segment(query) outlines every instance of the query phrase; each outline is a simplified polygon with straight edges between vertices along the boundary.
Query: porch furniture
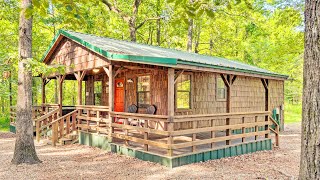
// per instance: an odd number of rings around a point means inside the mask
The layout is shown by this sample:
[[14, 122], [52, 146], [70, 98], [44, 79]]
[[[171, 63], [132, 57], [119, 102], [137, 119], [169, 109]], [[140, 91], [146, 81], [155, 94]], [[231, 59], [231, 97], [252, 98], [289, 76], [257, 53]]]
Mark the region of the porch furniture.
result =
[[[131, 120], [130, 125], [136, 126], [140, 126], [143, 127], [145, 123], [145, 120], [141, 119], [137, 119], [134, 121]], [[157, 109], [155, 105], [151, 105], [147, 107], [146, 110], [146, 114], [153, 115], [156, 113], [156, 109]], [[157, 123], [158, 122], [154, 123], [157, 124]]]
[[[128, 106], [128, 113], [137, 113], [138, 109], [138, 107], [134, 104], [130, 104], [132, 105]], [[116, 123], [123, 124], [125, 120], [126, 119], [117, 119]], [[128, 123], [129, 122], [133, 119], [129, 118], [131, 119], [128, 119]]]

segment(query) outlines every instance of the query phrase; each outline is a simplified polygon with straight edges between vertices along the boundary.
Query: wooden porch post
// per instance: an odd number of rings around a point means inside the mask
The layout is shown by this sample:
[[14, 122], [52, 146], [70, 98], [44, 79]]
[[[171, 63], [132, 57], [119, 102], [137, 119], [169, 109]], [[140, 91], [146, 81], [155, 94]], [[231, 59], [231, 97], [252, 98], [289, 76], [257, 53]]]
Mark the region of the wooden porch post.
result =
[[62, 109], [63, 93], [63, 82], [65, 78], [65, 75], [59, 75], [58, 77], [57, 75], [58, 86], [58, 90], [59, 88], [58, 93], [58, 98], [59, 110], [60, 108], [59, 112], [59, 116], [62, 116]]
[[[269, 111], [269, 92], [268, 87], [269, 83], [268, 79], [261, 79], [263, 85], [265, 89], [265, 111]], [[269, 129], [269, 125], [265, 125], [265, 131], [268, 131]], [[269, 117], [267, 116], [269, 116], [268, 114], [265, 118], [265, 121], [269, 121]], [[267, 134], [265, 134], [265, 138], [269, 138], [269, 133]]]
[[[174, 94], [175, 90], [174, 86], [175, 82], [175, 75], [174, 70], [173, 68], [169, 68], [168, 71], [168, 111], [167, 109], [168, 113], [169, 121], [167, 127], [167, 131], [169, 131], [169, 132], [174, 130], [174, 123], [172, 122], [174, 117]], [[168, 156], [172, 156], [173, 155], [173, 151], [171, 146], [174, 142], [173, 140], [173, 136], [169, 135], [168, 138], [168, 143], [167, 143], [169, 147], [167, 151]]]
[[45, 93], [46, 79], [44, 78], [42, 78], [42, 104], [45, 104], [45, 100], [46, 98]]
[[74, 73], [74, 74], [77, 80], [78, 84], [78, 92], [77, 105], [82, 105], [82, 82], [85, 76], [86, 72], [87, 71], [80, 72], [80, 71], [76, 73]]
[[109, 121], [110, 125], [109, 132], [109, 140], [112, 141], [112, 134], [114, 131], [113, 126], [112, 128], [113, 118], [111, 116], [110, 112], [113, 112], [114, 108], [114, 81], [113, 68], [114, 66], [110, 64], [108, 69], [106, 68], [103, 69], [106, 71], [106, 72], [109, 78], [108, 77], [109, 83], [109, 114], [108, 112], [109, 116]]
[[[221, 78], [222, 78], [227, 88], [226, 101], [226, 112], [229, 113], [231, 112], [231, 94], [232, 86], [235, 80], [236, 80], [236, 76], [232, 75], [227, 75], [221, 74]], [[230, 125], [230, 118], [226, 118], [226, 125]], [[226, 132], [226, 136], [230, 136], [230, 129], [227, 129]], [[226, 145], [230, 145], [230, 140], [226, 140]]]

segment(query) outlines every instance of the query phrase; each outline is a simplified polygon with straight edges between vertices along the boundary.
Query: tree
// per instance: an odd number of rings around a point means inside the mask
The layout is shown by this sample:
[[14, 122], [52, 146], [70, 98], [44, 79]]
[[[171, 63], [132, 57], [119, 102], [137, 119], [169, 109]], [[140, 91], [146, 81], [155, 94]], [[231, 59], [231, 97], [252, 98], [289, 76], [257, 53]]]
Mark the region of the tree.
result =
[[138, 16], [139, 8], [142, 3], [142, 1], [140, 0], [134, 0], [134, 1], [132, 5], [132, 14], [131, 16], [126, 13], [118, 8], [117, 5], [117, 3], [115, 1], [113, 4], [111, 3], [107, 0], [102, 0], [102, 3], [106, 5], [109, 10], [117, 14], [127, 23], [129, 27], [130, 37], [131, 41], [136, 42], [136, 36], [137, 30], [141, 28], [147, 21], [154, 20], [160, 20], [162, 17], [161, 16], [148, 18], [144, 19], [141, 23], [137, 25], [137, 20]]
[[36, 154], [33, 137], [32, 109], [32, 73], [30, 67], [30, 63], [32, 56], [32, 17], [26, 17], [26, 9], [32, 6], [32, 0], [21, 0], [21, 5], [22, 11], [20, 12], [19, 29], [19, 50], [18, 75], [18, 93], [17, 106], [16, 129], [16, 133], [17, 137], [16, 139], [14, 155], [12, 161], [13, 164], [19, 164], [24, 163], [33, 164], [41, 162]]
[[299, 179], [320, 179], [320, 162], [319, 164], [320, 156], [320, 105], [320, 85], [319, 87], [320, 79], [319, 77], [320, 73], [320, 43], [319, 45], [320, 38], [320, 13], [319, 15], [320, 1], [318, 0], [305, 0], [305, 40], [304, 63], [304, 68], [303, 79], [304, 83], [303, 90], [302, 136], [301, 143], [301, 153], [300, 170]]

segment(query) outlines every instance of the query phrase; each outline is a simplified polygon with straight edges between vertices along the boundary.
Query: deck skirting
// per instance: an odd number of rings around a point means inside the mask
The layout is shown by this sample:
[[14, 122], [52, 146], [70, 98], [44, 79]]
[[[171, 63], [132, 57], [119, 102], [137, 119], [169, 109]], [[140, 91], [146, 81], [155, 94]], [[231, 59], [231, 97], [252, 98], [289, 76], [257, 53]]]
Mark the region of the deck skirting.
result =
[[79, 131], [79, 144], [86, 145], [100, 148], [104, 150], [122, 155], [133, 157], [146, 161], [154, 162], [166, 166], [170, 168], [178, 167], [183, 165], [217, 159], [251, 153], [259, 151], [272, 150], [272, 144], [271, 139], [267, 139], [239, 144], [222, 147], [206, 151], [201, 151], [184, 155], [171, 157], [155, 154], [130, 147], [125, 146], [110, 142], [107, 136], [102, 134], [90, 133], [82, 131]]

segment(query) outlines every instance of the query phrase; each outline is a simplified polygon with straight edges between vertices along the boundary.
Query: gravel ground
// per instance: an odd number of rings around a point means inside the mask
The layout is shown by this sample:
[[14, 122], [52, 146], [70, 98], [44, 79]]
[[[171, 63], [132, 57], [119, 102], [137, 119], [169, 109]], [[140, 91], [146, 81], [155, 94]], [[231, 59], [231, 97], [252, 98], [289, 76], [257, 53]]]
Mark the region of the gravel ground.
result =
[[280, 139], [280, 148], [271, 151], [267, 151], [210, 161], [182, 166], [177, 168], [171, 169], [165, 167], [157, 164], [111, 153], [96, 148], [79, 145], [70, 145], [58, 147], [53, 147], [49, 145], [35, 144], [39, 158], [44, 162], [36, 165], [12, 165], [10, 162], [13, 156], [14, 144], [14, 135], [9, 133], [0, 133], [0, 179], [98, 179], [247, 179], [297, 179], [299, 168], [300, 144], [300, 124], [291, 124], [286, 127], [286, 131], [281, 134]]

